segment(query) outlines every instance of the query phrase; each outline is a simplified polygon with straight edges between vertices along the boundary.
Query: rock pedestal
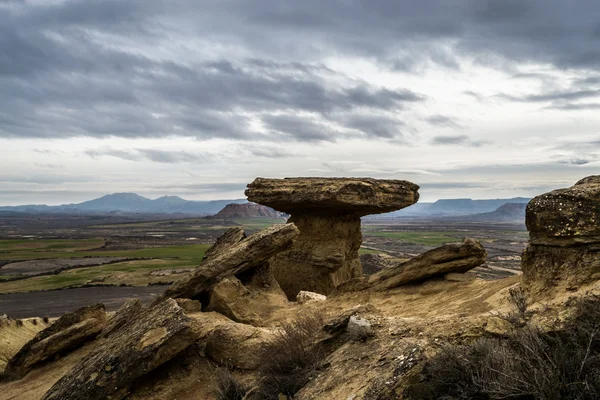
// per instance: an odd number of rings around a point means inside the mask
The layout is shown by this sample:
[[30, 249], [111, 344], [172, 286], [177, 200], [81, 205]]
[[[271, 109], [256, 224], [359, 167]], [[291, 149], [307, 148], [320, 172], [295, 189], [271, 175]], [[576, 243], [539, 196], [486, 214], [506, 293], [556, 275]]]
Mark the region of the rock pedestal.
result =
[[328, 294], [339, 285], [351, 279], [363, 276], [358, 254], [362, 240], [360, 218], [365, 215], [389, 212], [401, 209], [418, 202], [418, 186], [410, 182], [397, 180], [385, 180], [350, 178], [296, 178], [274, 179], [257, 178], [246, 190], [247, 200], [268, 206], [291, 215], [289, 222], [293, 222], [301, 232], [291, 248], [277, 255], [270, 261], [275, 277], [288, 297], [293, 300], [300, 290], [306, 290], [324, 294]]
[[528, 285], [533, 292], [542, 292], [558, 286], [568, 289], [575, 288], [600, 278], [600, 176], [591, 176], [581, 180], [570, 188], [556, 190], [536, 197], [529, 202], [526, 211], [526, 226], [530, 233], [530, 242], [524, 253], [522, 264], [524, 282]]

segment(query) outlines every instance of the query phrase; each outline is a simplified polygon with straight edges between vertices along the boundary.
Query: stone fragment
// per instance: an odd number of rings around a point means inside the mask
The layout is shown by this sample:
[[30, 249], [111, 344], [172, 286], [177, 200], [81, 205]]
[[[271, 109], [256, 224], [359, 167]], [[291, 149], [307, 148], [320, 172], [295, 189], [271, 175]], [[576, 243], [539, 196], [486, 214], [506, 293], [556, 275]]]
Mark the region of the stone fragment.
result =
[[203, 311], [202, 310], [202, 305], [200, 301], [183, 298], [177, 298], [175, 300], [180, 307], [184, 310], [186, 314], [194, 313]]
[[64, 315], [47, 328], [37, 333], [35, 337], [24, 345], [8, 362], [4, 372], [5, 376], [11, 379], [20, 379], [28, 373], [38, 364], [56, 355], [62, 355], [79, 347], [88, 340], [93, 338], [101, 332], [106, 320], [105, 309], [103, 303], [90, 306], [86, 306]]
[[325, 296], [317, 293], [306, 291], [300, 291], [296, 297], [296, 301], [300, 304], [302, 304], [313, 301], [324, 301], [328, 298]]
[[526, 211], [526, 225], [530, 235], [530, 242], [523, 255], [522, 262], [523, 280], [533, 294], [550, 291], [558, 287], [568, 290], [573, 290], [583, 285], [600, 279], [600, 176], [591, 176], [581, 180], [569, 188], [556, 190], [536, 197], [528, 203]]
[[136, 380], [172, 358], [195, 341], [195, 335], [191, 326], [192, 322], [174, 300], [168, 299], [138, 315], [136, 318], [99, 343], [95, 348], [49, 389], [42, 399], [47, 400], [97, 400], [104, 399], [121, 400], [129, 394], [129, 388]]
[[197, 298], [206, 293], [215, 285], [224, 278], [233, 276], [262, 265], [276, 254], [290, 247], [300, 231], [290, 223], [275, 225], [256, 233], [223, 251], [217, 253], [203, 262], [192, 274], [176, 282], [152, 303], [156, 304], [166, 298]]
[[362, 270], [365, 275], [371, 275], [380, 271], [389, 268], [394, 264], [384, 257], [379, 254], [360, 254], [360, 261], [362, 266]]
[[383, 270], [369, 277], [369, 284], [373, 290], [386, 290], [394, 287], [424, 280], [432, 277], [444, 275], [451, 272], [457, 272], [464, 273], [484, 263], [486, 259], [487, 253], [483, 247], [477, 240], [470, 238], [466, 238], [461, 242], [453, 243], [449, 243], [435, 249], [426, 252], [416, 257], [394, 267]]
[[356, 316], [351, 316], [348, 321], [348, 324], [346, 329], [349, 337], [353, 340], [364, 340], [368, 338], [372, 335], [372, 330], [371, 323], [367, 319]]
[[339, 285], [351, 279], [363, 276], [358, 254], [362, 239], [360, 224], [360, 216], [394, 211], [414, 204], [418, 199], [418, 186], [407, 181], [348, 178], [297, 178], [273, 179], [257, 178], [246, 190], [247, 197], [251, 201], [269, 206], [277, 210], [291, 214], [289, 222], [294, 222], [300, 231], [300, 235], [291, 248], [275, 257], [270, 261], [276, 279], [288, 297], [292, 300], [300, 290], [306, 290], [324, 294], [328, 294]]

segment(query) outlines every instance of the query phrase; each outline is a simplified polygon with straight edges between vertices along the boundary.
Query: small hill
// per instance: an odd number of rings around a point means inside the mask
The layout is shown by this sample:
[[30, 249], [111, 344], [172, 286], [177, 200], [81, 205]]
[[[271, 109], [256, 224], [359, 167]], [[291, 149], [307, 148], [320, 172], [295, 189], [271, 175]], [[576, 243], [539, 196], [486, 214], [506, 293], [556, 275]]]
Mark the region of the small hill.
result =
[[213, 217], [216, 218], [226, 219], [239, 218], [284, 218], [286, 214], [276, 211], [269, 207], [253, 203], [249, 203], [241, 204], [233, 203], [227, 205]]
[[524, 223], [525, 219], [526, 203], [506, 203], [499, 207], [493, 212], [475, 214], [470, 217], [473, 219], [489, 221], [519, 221]]

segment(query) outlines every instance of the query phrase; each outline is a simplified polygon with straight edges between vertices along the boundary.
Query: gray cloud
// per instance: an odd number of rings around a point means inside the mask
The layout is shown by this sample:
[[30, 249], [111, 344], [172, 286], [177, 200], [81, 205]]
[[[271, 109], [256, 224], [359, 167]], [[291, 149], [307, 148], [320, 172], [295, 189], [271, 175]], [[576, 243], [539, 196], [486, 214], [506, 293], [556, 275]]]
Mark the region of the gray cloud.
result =
[[207, 155], [194, 154], [184, 151], [149, 149], [141, 149], [129, 150], [109, 149], [94, 150], [92, 149], [85, 151], [85, 154], [93, 158], [109, 156], [131, 161], [137, 161], [145, 159], [160, 163], [185, 163], [203, 161], [207, 159]]
[[401, 129], [405, 127], [405, 123], [399, 120], [379, 115], [362, 115], [358, 114], [349, 117], [344, 123], [345, 126], [355, 129], [370, 137], [385, 139], [402, 139], [402, 131]]
[[[558, 0], [482, 0], [401, 2], [390, 0], [322, 1], [312, 0], [276, 4], [267, 0], [204, 1], [175, 0], [167, 6], [160, 0], [72, 0], [39, 4], [11, 1], [0, 15], [0, 122], [0, 137], [165, 137], [175, 135], [208, 138], [256, 139], [257, 135], [248, 119], [248, 113], [308, 113], [326, 115], [330, 121], [335, 115], [368, 109], [393, 112], [427, 100], [423, 95], [404, 89], [381, 88], [349, 78], [322, 65], [321, 58], [335, 54], [373, 58], [383, 66], [418, 73], [421, 64], [432, 64], [459, 70], [461, 56], [468, 55], [481, 62], [499, 58], [510, 61], [551, 63], [558, 67], [597, 70], [600, 64], [597, 42], [600, 29], [594, 11], [598, 6], [595, 0], [562, 1]], [[233, 49], [226, 59], [199, 54], [197, 61], [182, 61], [170, 56], [149, 56], [151, 49], [164, 47], [164, 38], [173, 36], [169, 44], [185, 46], [186, 41], [197, 40], [202, 51], [211, 51], [206, 42]], [[529, 102], [568, 101], [597, 97], [599, 90], [583, 89], [576, 91], [539, 94], [510, 99]], [[359, 122], [344, 126], [345, 117], [332, 123], [359, 130], [371, 137], [390, 137], [393, 133], [384, 117], [369, 129], [362, 129]], [[287, 129], [279, 140], [316, 140], [302, 128], [297, 138]], [[597, 83], [592, 76], [585, 84]]]
[[490, 142], [486, 141], [481, 141], [473, 140], [467, 135], [439, 135], [441, 136], [436, 136], [432, 139], [431, 143], [435, 145], [459, 145], [464, 146], [479, 147]]
[[560, 103], [556, 104], [553, 104], [545, 108], [553, 109], [569, 111], [582, 110], [593, 110], [600, 109], [600, 103]]
[[456, 119], [448, 116], [442, 115], [433, 115], [424, 119], [431, 124], [436, 126], [445, 127], [458, 128], [462, 126], [457, 122], [457, 120]]
[[292, 115], [267, 115], [262, 118], [262, 121], [269, 131], [295, 138], [297, 140], [309, 142], [335, 142], [339, 133], [320, 123], [309, 118]]

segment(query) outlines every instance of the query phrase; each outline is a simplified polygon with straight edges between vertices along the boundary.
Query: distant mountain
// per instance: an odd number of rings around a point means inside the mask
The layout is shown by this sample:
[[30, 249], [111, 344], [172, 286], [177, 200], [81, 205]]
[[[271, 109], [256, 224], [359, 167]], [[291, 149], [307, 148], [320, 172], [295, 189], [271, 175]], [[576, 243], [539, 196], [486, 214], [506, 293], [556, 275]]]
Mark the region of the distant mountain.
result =
[[57, 206], [37, 205], [29, 205], [10, 207], [0, 207], [0, 211], [4, 211], [34, 213], [75, 213], [79, 212], [96, 213], [118, 212], [137, 213], [175, 213], [209, 215], [215, 214], [228, 204], [235, 203], [241, 204], [248, 201], [244, 199], [204, 201], [188, 201], [176, 196], [165, 196], [155, 199], [149, 199], [134, 193], [115, 193], [92, 200], [76, 204], [69, 204]]
[[527, 203], [506, 203], [501, 206], [493, 212], [485, 213], [480, 213], [468, 216], [473, 220], [496, 221], [519, 221], [524, 223], [525, 219], [525, 215]]
[[432, 203], [419, 203], [401, 210], [386, 214], [385, 217], [436, 217], [470, 215], [484, 213], [490, 213], [495, 211], [500, 207], [506, 204], [526, 204], [531, 200], [527, 198], [516, 197], [518, 198], [479, 200], [474, 200], [469, 198], [461, 199], [442, 199]]
[[233, 203], [226, 206], [213, 217], [216, 218], [228, 219], [237, 218], [285, 218], [286, 214], [277, 211], [269, 207], [254, 203], [249, 203], [241, 204]]

